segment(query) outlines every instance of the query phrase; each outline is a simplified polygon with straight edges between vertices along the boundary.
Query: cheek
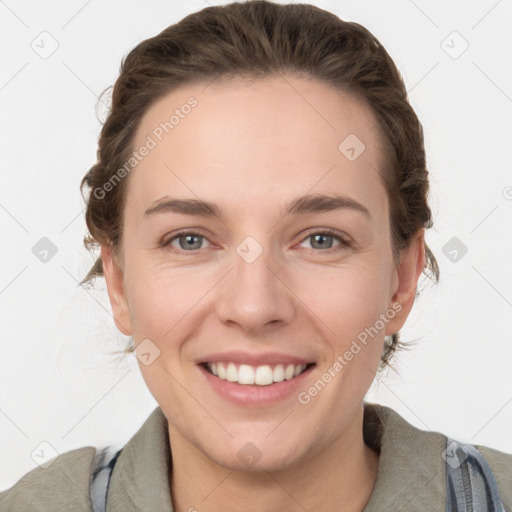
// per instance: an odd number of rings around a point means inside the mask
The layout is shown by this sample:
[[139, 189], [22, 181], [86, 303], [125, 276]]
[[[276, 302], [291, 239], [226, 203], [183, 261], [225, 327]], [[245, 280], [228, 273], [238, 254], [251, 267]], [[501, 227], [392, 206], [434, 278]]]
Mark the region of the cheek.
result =
[[336, 402], [347, 393], [354, 396], [364, 395], [374, 378], [382, 353], [386, 325], [381, 316], [388, 308], [388, 285], [389, 275], [377, 266], [369, 265], [323, 270], [317, 275], [311, 272], [308, 279], [302, 279], [301, 297], [306, 297], [304, 302], [315, 315], [309, 314], [310, 320], [316, 322], [315, 327], [322, 332], [326, 345], [325, 355], [320, 362], [320, 367], [324, 372], [335, 373], [334, 384], [325, 395], [325, 400], [330, 395], [332, 400]]
[[337, 267], [311, 267], [307, 269], [296, 269], [295, 275], [292, 287], [299, 291], [298, 295], [309, 310], [316, 315], [323, 324], [330, 339], [346, 340], [355, 336], [364, 329], [373, 325], [388, 306], [389, 284], [389, 269], [370, 263], [364, 264], [356, 264]]
[[[339, 353], [365, 330], [372, 327], [389, 305], [391, 261], [383, 261], [382, 252], [376, 249], [356, 256], [343, 264], [314, 263], [298, 260], [288, 262], [278, 272], [287, 287], [274, 286], [275, 293], [285, 294], [288, 301], [293, 304], [296, 315], [294, 322], [317, 329], [322, 332], [331, 346], [333, 352]], [[151, 258], [133, 258], [125, 261], [126, 290], [134, 334], [135, 344], [148, 337], [163, 350], [170, 351], [179, 350], [179, 339], [184, 341], [198, 329], [207, 316], [214, 317], [216, 308], [220, 301], [229, 301], [231, 295], [229, 287], [214, 288], [226, 271], [227, 266], [214, 264], [196, 265], [189, 264], [171, 267], [164, 264], [151, 262]]]
[[127, 272], [128, 278], [127, 294], [130, 311], [133, 321], [134, 335], [136, 340], [147, 337], [154, 337], [157, 341], [169, 337], [177, 329], [187, 316], [200, 302], [210, 287], [204, 276], [190, 268], [154, 268], [149, 265], [135, 265]]

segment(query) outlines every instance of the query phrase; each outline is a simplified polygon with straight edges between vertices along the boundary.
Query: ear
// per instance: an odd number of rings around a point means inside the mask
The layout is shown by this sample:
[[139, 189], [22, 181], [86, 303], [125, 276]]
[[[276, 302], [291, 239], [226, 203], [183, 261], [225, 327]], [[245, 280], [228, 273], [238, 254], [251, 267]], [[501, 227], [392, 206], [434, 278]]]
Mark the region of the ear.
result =
[[101, 247], [101, 254], [104, 276], [106, 281], [108, 293], [113, 313], [115, 323], [119, 331], [128, 336], [132, 335], [133, 331], [130, 318], [128, 305], [125, 294], [123, 280], [123, 271], [117, 264], [114, 257], [112, 246], [103, 244]]
[[[400, 261], [396, 268], [395, 285], [395, 291], [392, 297], [390, 306], [394, 310], [399, 312], [386, 324], [386, 335], [394, 334], [400, 330], [404, 324], [412, 308], [415, 299], [418, 280], [425, 266], [426, 260], [424, 235], [426, 230], [422, 227], [410, 242], [409, 246], [400, 252]], [[396, 304], [400, 304], [401, 310]]]

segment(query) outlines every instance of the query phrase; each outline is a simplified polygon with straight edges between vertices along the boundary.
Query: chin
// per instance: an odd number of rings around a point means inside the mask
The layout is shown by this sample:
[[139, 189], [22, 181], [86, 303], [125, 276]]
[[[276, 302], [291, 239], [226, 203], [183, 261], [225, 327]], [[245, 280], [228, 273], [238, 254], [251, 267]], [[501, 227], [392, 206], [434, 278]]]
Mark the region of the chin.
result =
[[215, 463], [232, 471], [252, 474], [271, 472], [277, 472], [288, 469], [298, 463], [306, 454], [297, 450], [297, 446], [305, 446], [298, 438], [295, 442], [289, 437], [286, 445], [279, 441], [270, 441], [261, 435], [252, 437], [238, 436], [226, 442], [217, 442], [212, 446], [206, 446], [202, 443], [196, 447]]

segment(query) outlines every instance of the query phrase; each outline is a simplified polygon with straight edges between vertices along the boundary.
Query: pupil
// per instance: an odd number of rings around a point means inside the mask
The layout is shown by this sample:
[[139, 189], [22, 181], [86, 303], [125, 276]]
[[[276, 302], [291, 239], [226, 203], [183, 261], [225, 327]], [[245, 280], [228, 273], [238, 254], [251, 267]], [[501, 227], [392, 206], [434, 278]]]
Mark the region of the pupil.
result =
[[314, 235], [315, 244], [318, 241], [320, 241], [320, 247], [325, 247], [326, 245], [330, 247], [330, 245], [325, 243], [322, 243], [322, 240], [324, 240], [328, 238], [333, 238], [330, 236], [318, 235]]
[[200, 242], [194, 241], [194, 239], [199, 239], [199, 237], [194, 235], [187, 235], [183, 237], [181, 237], [186, 239], [186, 246], [189, 248], [198, 248], [196, 247], [192, 247], [194, 244], [195, 243], [200, 245]]

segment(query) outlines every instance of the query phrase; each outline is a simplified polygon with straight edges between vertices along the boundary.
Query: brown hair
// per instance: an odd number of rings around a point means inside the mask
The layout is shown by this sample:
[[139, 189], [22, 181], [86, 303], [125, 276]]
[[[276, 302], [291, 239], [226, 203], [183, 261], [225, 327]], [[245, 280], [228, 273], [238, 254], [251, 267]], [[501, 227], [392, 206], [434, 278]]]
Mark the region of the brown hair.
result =
[[[407, 247], [418, 229], [432, 226], [431, 212], [427, 203], [428, 179], [422, 127], [408, 100], [405, 85], [392, 59], [374, 35], [357, 23], [343, 21], [332, 13], [308, 4], [282, 5], [263, 0], [251, 0], [222, 6], [207, 7], [186, 17], [155, 36], [139, 43], [122, 61], [119, 77], [113, 87], [110, 108], [99, 138], [96, 163], [83, 178], [80, 188], [88, 187], [90, 193], [87, 200], [86, 221], [90, 234], [84, 238], [84, 244], [90, 251], [102, 244], [111, 244], [116, 255], [121, 251], [122, 219], [127, 178], [112, 182], [119, 177], [119, 171], [132, 156], [134, 137], [142, 116], [156, 100], [177, 87], [187, 84], [208, 82], [235, 76], [263, 77], [280, 76], [283, 72], [304, 74], [357, 96], [370, 107], [377, 119], [380, 133], [386, 148], [381, 176], [389, 196], [393, 254], [397, 260], [400, 250]], [[385, 340], [379, 371], [387, 365], [396, 350], [405, 348], [396, 333]], [[426, 244], [426, 262], [424, 273], [438, 282], [439, 270], [435, 257]], [[104, 273], [100, 256], [81, 284], [88, 283]], [[110, 182], [115, 186], [105, 187]]]

